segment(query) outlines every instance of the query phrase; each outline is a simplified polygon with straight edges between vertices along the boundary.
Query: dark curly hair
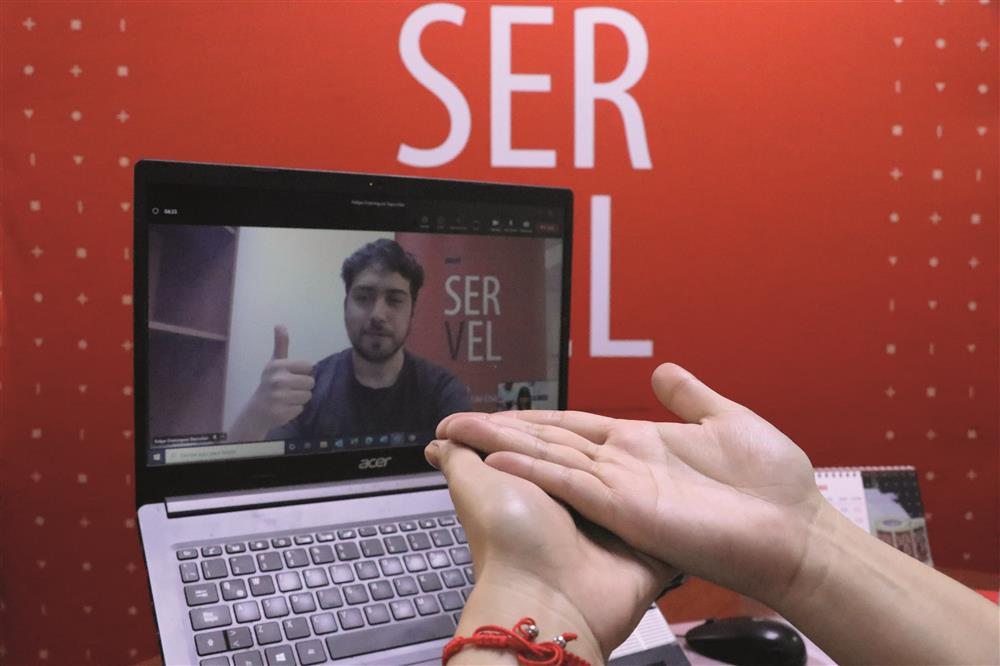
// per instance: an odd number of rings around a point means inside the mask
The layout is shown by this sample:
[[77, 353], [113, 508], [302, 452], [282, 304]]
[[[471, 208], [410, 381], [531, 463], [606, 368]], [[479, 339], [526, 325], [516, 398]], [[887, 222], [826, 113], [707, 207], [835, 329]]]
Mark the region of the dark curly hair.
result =
[[358, 274], [364, 270], [371, 267], [392, 272], [397, 272], [410, 282], [412, 300], [415, 304], [418, 293], [424, 282], [424, 270], [413, 255], [402, 248], [396, 241], [383, 238], [366, 244], [351, 255], [343, 262], [341, 276], [345, 285], [345, 289], [349, 292], [354, 281]]

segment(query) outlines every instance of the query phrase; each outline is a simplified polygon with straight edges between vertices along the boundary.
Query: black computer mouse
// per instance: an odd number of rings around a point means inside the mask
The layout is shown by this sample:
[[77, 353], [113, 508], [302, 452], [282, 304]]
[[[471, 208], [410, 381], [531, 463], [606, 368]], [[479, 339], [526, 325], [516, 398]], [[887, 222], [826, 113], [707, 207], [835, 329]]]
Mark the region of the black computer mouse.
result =
[[793, 627], [777, 620], [747, 617], [735, 617], [720, 619], [711, 619], [687, 632], [684, 640], [692, 650], [707, 657], [739, 666], [803, 666], [806, 662], [806, 651], [803, 639]]

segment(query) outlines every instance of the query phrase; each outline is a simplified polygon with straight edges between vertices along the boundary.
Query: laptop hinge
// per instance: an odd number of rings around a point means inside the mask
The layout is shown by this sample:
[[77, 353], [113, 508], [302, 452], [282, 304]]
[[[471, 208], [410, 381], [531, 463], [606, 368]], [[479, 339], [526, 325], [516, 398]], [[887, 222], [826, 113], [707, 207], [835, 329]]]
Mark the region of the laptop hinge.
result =
[[273, 488], [170, 497], [164, 500], [167, 516], [171, 518], [190, 515], [255, 509], [276, 506], [315, 502], [434, 489], [447, 487], [444, 475], [435, 472], [396, 476], [382, 479], [365, 479]]

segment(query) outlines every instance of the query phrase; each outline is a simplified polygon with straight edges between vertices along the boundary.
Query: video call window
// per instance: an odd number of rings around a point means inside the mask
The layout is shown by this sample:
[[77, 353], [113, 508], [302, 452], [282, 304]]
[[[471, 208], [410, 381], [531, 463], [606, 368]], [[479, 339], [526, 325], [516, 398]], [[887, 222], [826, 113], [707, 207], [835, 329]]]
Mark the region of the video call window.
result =
[[557, 407], [558, 393], [562, 263], [562, 242], [559, 238], [413, 232], [152, 224], [149, 241], [149, 400], [150, 464], [326, 452], [358, 447], [423, 446], [441, 418], [456, 411]]

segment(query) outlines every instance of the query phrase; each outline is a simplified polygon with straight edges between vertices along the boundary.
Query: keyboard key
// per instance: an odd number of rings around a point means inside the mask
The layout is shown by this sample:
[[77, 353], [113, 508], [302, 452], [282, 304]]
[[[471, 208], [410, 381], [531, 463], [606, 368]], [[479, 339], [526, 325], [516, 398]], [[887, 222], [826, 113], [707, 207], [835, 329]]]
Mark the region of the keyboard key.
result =
[[297, 545], [307, 545], [312, 544], [314, 540], [311, 535], [298, 535], [294, 537], [294, 543]]
[[[327, 649], [333, 659], [341, 659], [375, 651], [399, 647], [425, 641], [450, 637], [454, 632], [454, 624], [448, 615], [411, 620], [397, 625], [392, 623], [326, 639]], [[362, 626], [354, 623], [353, 627]], [[349, 609], [359, 613], [357, 609]], [[340, 619], [343, 627], [343, 618]]]
[[185, 586], [184, 591], [188, 606], [197, 606], [219, 602], [219, 597], [215, 583], [204, 583], [193, 585]]
[[321, 532], [316, 534], [316, 540], [319, 542], [329, 542], [335, 539], [333, 532]]
[[415, 616], [415, 611], [411, 601], [407, 599], [393, 601], [389, 604], [393, 617], [397, 620], [409, 619]]
[[264, 540], [251, 540], [249, 546], [251, 551], [255, 551], [266, 550], [269, 546], [268, 541]]
[[275, 591], [273, 580], [271, 576], [255, 576], [250, 578], [249, 577], [251, 595], [256, 596], [263, 596], [273, 594]]
[[216, 557], [222, 555], [222, 547], [218, 545], [213, 545], [211, 546], [206, 546], [201, 548], [201, 553], [203, 557]]
[[391, 576], [399, 574], [403, 572], [403, 567], [399, 558], [393, 557], [386, 558], [379, 559], [379, 565], [384, 576]]
[[436, 526], [436, 522], [432, 519], [422, 519], [418, 521], [419, 526], [423, 529], [432, 529]]
[[355, 580], [353, 569], [348, 565], [341, 564], [329, 567], [330, 576], [333, 583], [340, 584], [351, 582]]
[[388, 581], [382, 580], [374, 581], [368, 584], [369, 590], [372, 600], [377, 601], [388, 599], [394, 596], [393, 587]]
[[457, 565], [463, 565], [471, 562], [471, 556], [468, 548], [463, 546], [463, 547], [452, 548], [449, 551], [453, 561]]
[[186, 560], [193, 559], [198, 557], [198, 553], [197, 549], [183, 549], [177, 551], [176, 555], [178, 560]]
[[311, 616], [310, 620], [314, 635], [323, 635], [337, 631], [337, 623], [332, 613], [321, 613], [316, 615]]
[[344, 597], [347, 603], [352, 605], [369, 602], [369, 598], [366, 589], [364, 585], [357, 584], [355, 585], [350, 585], [343, 588]]
[[387, 552], [391, 554], [395, 554], [407, 552], [408, 548], [404, 537], [400, 535], [396, 535], [384, 538], [384, 542]]
[[416, 551], [430, 549], [431, 547], [431, 541], [427, 534], [421, 532], [417, 532], [406, 536], [411, 549]]
[[283, 548], [288, 547], [292, 545], [291, 539], [287, 537], [277, 537], [271, 539], [271, 545], [276, 548]]
[[379, 539], [368, 539], [360, 542], [361, 549], [364, 556], [369, 558], [378, 557], [384, 555], [385, 551], [381, 542]]
[[207, 580], [222, 578], [228, 576], [229, 572], [225, 560], [221, 558], [208, 559], [201, 562], [201, 566], [203, 577]]
[[244, 580], [240, 579], [223, 581], [220, 585], [223, 599], [227, 601], [241, 600], [248, 597], [246, 586]]
[[199, 570], [196, 562], [184, 562], [179, 565], [179, 569], [182, 582], [186, 583], [195, 582], [200, 580]]
[[262, 600], [262, 604], [265, 617], [269, 619], [289, 615], [289, 610], [285, 598], [280, 596], [267, 598]]
[[316, 604], [314, 599], [312, 593], [308, 592], [301, 593], [290, 595], [289, 599], [293, 613], [299, 614], [304, 613], [316, 611]]
[[398, 529], [395, 525], [391, 524], [385, 524], [378, 527], [381, 534], [392, 534], [397, 533]]
[[304, 570], [303, 576], [306, 587], [313, 588], [325, 586], [330, 584], [325, 571], [326, 570], [319, 568]]
[[384, 624], [389, 622], [390, 618], [388, 610], [385, 604], [375, 604], [373, 605], [365, 606], [364, 611], [369, 624], [374, 625]]
[[238, 623], [243, 623], [256, 621], [261, 618], [260, 611], [257, 602], [253, 600], [234, 604], [233, 609]]
[[446, 527], [451, 526], [455, 524], [455, 519], [452, 517], [442, 517], [437, 520], [439, 526]]
[[276, 576], [278, 589], [282, 592], [288, 592], [302, 589], [302, 583], [298, 573], [296, 572], [284, 572]]
[[473, 589], [472, 587], [466, 587], [461, 590], [462, 595], [467, 601]]
[[312, 666], [326, 661], [326, 653], [322, 641], [318, 640], [311, 640], [298, 643], [294, 646], [298, 655], [301, 666]]
[[355, 564], [357, 575], [360, 580], [367, 580], [379, 577], [380, 574], [379, 569], [375, 562], [369, 561], [362, 561]]
[[427, 563], [422, 554], [412, 554], [404, 557], [404, 562], [408, 572], [412, 573], [424, 571], [428, 568]]
[[360, 552], [356, 543], [352, 542], [340, 542], [342, 543], [337, 543], [335, 547], [338, 559], [341, 561], [348, 561], [360, 558]]
[[295, 659], [294, 652], [290, 646], [286, 645], [282, 645], [277, 647], [265, 648], [265, 654], [267, 662], [267, 666], [287, 666], [295, 664]]
[[256, 573], [256, 569], [253, 556], [249, 555], [241, 555], [229, 558], [230, 569], [231, 569], [233, 575], [247, 575]]
[[454, 545], [454, 541], [448, 529], [440, 529], [430, 532], [430, 537], [435, 547], [442, 548]]
[[282, 621], [282, 626], [287, 639], [293, 640], [310, 636], [308, 623], [305, 618], [290, 618]]
[[420, 588], [424, 592], [435, 592], [442, 589], [442, 584], [440, 578], [437, 573], [433, 572], [422, 574], [417, 577]]
[[244, 649], [253, 647], [253, 642], [250, 629], [246, 627], [236, 627], [238, 628], [224, 630], [229, 650]]
[[393, 584], [396, 590], [397, 595], [402, 596], [406, 596], [415, 594], [419, 591], [415, 580], [410, 576], [403, 576], [393, 580]]
[[332, 563], [335, 559], [332, 547], [328, 545], [318, 545], [310, 548], [309, 550], [313, 563], [317, 565]]
[[230, 666], [230, 662], [227, 656], [223, 656], [219, 657], [212, 657], [205, 659], [199, 661], [199, 666]]
[[417, 597], [414, 601], [417, 610], [420, 615], [428, 615], [438, 613], [440, 612], [440, 607], [436, 598], [430, 594]]
[[446, 611], [452, 611], [460, 609], [464, 606], [464, 600], [462, 596], [459, 592], [452, 590], [439, 593], [438, 598], [442, 607]]
[[427, 560], [431, 568], [436, 569], [444, 568], [450, 566], [451, 563], [446, 553], [442, 551], [433, 551], [427, 554]]
[[245, 544], [241, 542], [226, 544], [225, 549], [227, 554], [235, 554], [242, 553], [246, 552], [247, 548]]
[[337, 537], [340, 539], [352, 539], [356, 537], [356, 532], [352, 529], [342, 529], [337, 531]]
[[307, 566], [310, 562], [305, 550], [305, 549], [299, 548], [288, 550], [283, 552], [283, 555], [285, 563], [288, 568], [295, 568]]
[[[346, 630], [357, 628], [364, 625], [364, 619], [360, 610], [356, 608], [349, 608], [337, 612], [341, 627]], [[331, 644], [333, 638], [328, 638], [327, 642], [328, 648]], [[337, 638], [338, 641], [343, 639]], [[331, 649], [331, 654], [334, 652]]]
[[198, 656], [203, 656], [215, 654], [226, 651], [227, 647], [224, 632], [222, 631], [217, 631], [198, 634], [195, 637], [196, 648]]
[[261, 572], [267, 572], [283, 569], [282, 559], [279, 552], [265, 552], [256, 554], [257, 563], [258, 567]]
[[413, 531], [417, 529], [416, 523], [412, 521], [405, 521], [399, 523], [399, 527], [401, 531], [405, 532], [409, 532]]
[[456, 540], [458, 544], [463, 544], [467, 543], [467, 540], [464, 528], [460, 526], [451, 529], [454, 535]]
[[343, 599], [340, 590], [333, 588], [318, 590], [317, 595], [320, 608], [324, 609], [337, 608], [343, 605]]
[[358, 535], [361, 537], [371, 537], [377, 534], [376, 528], [371, 526], [366, 526], [358, 529]]
[[278, 622], [269, 622], [253, 626], [258, 645], [263, 645], [280, 642], [282, 637]]
[[473, 567], [464, 567], [463, 571], [470, 585], [475, 585], [475, 576]]
[[232, 658], [233, 660], [233, 666], [265, 666], [260, 651], [252, 651], [234, 654]]
[[451, 569], [440, 573], [444, 584], [448, 588], [456, 588], [465, 585], [465, 578], [461, 572], [461, 571], [455, 569]]
[[192, 628], [196, 631], [204, 629], [222, 627], [232, 624], [232, 619], [228, 605], [219, 605], [211, 607], [192, 610], [189, 612]]

